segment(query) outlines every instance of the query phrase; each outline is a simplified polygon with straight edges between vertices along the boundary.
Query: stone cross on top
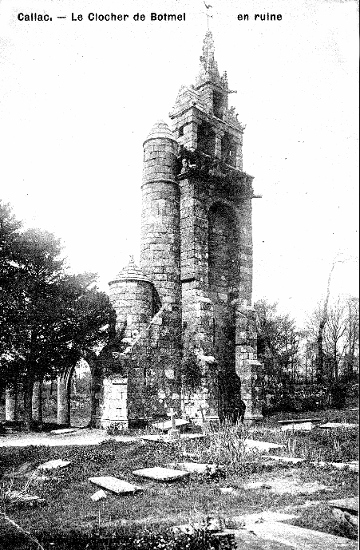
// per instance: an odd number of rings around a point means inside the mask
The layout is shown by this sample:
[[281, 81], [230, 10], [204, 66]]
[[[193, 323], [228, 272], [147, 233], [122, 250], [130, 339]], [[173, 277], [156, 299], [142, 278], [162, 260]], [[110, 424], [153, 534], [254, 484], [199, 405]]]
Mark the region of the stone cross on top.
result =
[[206, 10], [205, 14], [207, 18], [207, 29], [208, 31], [210, 27], [209, 24], [209, 19], [213, 17], [213, 15], [210, 15], [210, 10], [212, 7], [212, 5], [208, 4], [204, 1], [204, 3]]

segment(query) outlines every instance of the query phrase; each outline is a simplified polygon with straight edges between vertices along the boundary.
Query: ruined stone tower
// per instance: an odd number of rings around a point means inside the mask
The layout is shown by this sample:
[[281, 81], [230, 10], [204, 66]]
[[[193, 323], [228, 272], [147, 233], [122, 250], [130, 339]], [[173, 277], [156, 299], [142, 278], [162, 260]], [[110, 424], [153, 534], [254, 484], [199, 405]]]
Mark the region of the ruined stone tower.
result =
[[[181, 88], [170, 116], [173, 130], [163, 121], [156, 123], [144, 141], [140, 269], [131, 262], [110, 285], [110, 297], [116, 311], [118, 330], [125, 330], [129, 345], [125, 353], [126, 361], [127, 404], [124, 421], [138, 418], [151, 419], [164, 416], [169, 408], [175, 408], [179, 413], [199, 421], [214, 418], [233, 417], [241, 398], [246, 402], [246, 416], [253, 419], [260, 415], [260, 366], [256, 357], [256, 338], [254, 313], [251, 307], [252, 291], [252, 218], [253, 178], [243, 171], [242, 147], [244, 127], [238, 120], [233, 107], [228, 106], [229, 87], [226, 73], [220, 76], [215, 58], [212, 34], [208, 31], [205, 35], [199, 73], [194, 86]], [[112, 418], [104, 399], [107, 421]]]

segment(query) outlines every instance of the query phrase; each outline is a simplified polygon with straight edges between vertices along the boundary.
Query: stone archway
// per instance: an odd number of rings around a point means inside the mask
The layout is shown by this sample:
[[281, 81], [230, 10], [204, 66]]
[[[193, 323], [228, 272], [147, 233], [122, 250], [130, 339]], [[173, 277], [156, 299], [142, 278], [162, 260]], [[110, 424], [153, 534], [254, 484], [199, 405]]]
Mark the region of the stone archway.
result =
[[93, 414], [93, 392], [94, 384], [93, 379], [94, 375], [92, 362], [82, 358], [79, 362], [65, 370], [57, 379], [57, 425], [70, 426], [74, 419], [76, 425], [83, 426], [92, 424]]

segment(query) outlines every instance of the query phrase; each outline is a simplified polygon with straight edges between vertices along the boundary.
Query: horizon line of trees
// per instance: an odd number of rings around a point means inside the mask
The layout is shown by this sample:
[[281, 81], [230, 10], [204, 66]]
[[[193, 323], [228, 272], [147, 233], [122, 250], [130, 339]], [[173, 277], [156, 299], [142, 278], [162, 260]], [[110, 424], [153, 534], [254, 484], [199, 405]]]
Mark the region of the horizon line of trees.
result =
[[359, 297], [348, 297], [337, 297], [332, 301], [326, 298], [326, 312], [324, 316], [324, 302], [320, 302], [309, 317], [303, 329], [298, 329], [295, 320], [288, 314], [278, 314], [276, 303], [271, 304], [265, 300], [258, 300], [254, 305], [257, 314], [258, 358], [263, 365], [264, 381], [264, 393], [272, 397], [272, 408], [276, 408], [276, 402], [280, 405], [283, 400], [294, 394], [296, 386], [313, 385], [313, 392], [308, 391], [309, 400], [313, 399], [314, 403], [308, 405], [316, 406], [315, 400], [321, 398], [316, 395], [316, 391], [323, 394], [322, 401], [329, 405], [344, 404], [346, 390], [358, 382], [359, 372]]

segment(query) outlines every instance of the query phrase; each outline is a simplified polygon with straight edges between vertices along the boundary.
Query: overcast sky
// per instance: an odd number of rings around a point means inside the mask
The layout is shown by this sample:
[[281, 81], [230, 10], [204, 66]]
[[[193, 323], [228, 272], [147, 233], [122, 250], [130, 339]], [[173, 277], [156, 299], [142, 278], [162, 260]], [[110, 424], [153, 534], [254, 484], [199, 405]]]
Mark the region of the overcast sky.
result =
[[[97, 271], [102, 290], [133, 253], [139, 258], [142, 157], [142, 144], [154, 122], [167, 119], [181, 85], [194, 83], [207, 24], [202, 0], [123, 1], [111, 0], [0, 0], [0, 197], [13, 205], [14, 213], [28, 226], [49, 230], [62, 239], [72, 272]], [[210, 25], [215, 41], [215, 56], [221, 72], [227, 71], [230, 88], [238, 92], [229, 96], [246, 128], [244, 136], [244, 170], [255, 177], [254, 189], [264, 197], [253, 201], [254, 268], [254, 300], [265, 297], [296, 317], [300, 325], [324, 294], [333, 259], [339, 256], [332, 280], [332, 294], [358, 294], [358, 69], [358, 14], [356, 1], [313, 0], [259, 1], [212, 0]], [[87, 18], [89, 12], [129, 14], [128, 20], [119, 22], [90, 22]], [[150, 13], [186, 13], [185, 21], [171, 22], [150, 21]], [[17, 13], [49, 13], [52, 22], [20, 22]], [[254, 14], [281, 13], [282, 21], [254, 21]], [[145, 13], [145, 21], [133, 21], [133, 14]], [[238, 14], [249, 14], [249, 21], [238, 21]], [[83, 14], [83, 21], [72, 21], [72, 15]]]

